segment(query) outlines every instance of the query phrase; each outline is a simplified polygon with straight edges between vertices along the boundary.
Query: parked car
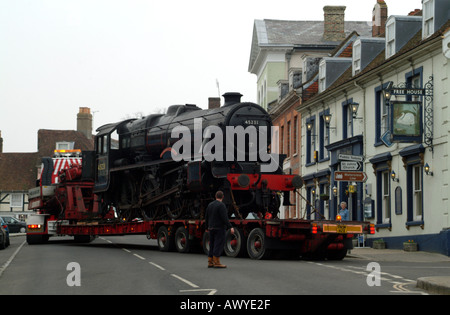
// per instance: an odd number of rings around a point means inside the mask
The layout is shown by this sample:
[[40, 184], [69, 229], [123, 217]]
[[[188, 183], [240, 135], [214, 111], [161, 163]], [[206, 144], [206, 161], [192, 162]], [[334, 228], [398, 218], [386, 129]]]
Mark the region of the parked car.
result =
[[0, 249], [4, 249], [8, 246], [10, 245], [9, 234], [8, 226], [4, 220], [0, 217]]
[[25, 233], [26, 231], [26, 223], [15, 218], [10, 216], [2, 216], [3, 220], [5, 221], [8, 226], [9, 232], [12, 233]]

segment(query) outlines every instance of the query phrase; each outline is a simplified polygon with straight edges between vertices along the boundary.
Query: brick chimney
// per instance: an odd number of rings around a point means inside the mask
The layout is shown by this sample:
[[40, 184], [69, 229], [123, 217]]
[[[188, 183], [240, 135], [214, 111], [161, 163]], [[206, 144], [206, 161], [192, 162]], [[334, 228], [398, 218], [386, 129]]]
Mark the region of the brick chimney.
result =
[[88, 139], [92, 139], [92, 128], [93, 130], [92, 123], [92, 115], [90, 111], [90, 108], [86, 107], [81, 107], [79, 108], [79, 112], [77, 115], [77, 131], [78, 131], [84, 134]]
[[374, 7], [372, 17], [372, 37], [385, 37], [385, 27], [388, 16], [388, 8], [384, 0], [377, 0], [377, 2]]
[[221, 102], [220, 98], [216, 97], [211, 97], [209, 98], [208, 99], [208, 109], [211, 109], [220, 108], [221, 104]]
[[3, 153], [3, 138], [1, 136], [1, 130], [0, 132], [0, 153]]
[[346, 6], [326, 6], [323, 8], [324, 12], [324, 28], [323, 41], [341, 41], [345, 39], [345, 12]]

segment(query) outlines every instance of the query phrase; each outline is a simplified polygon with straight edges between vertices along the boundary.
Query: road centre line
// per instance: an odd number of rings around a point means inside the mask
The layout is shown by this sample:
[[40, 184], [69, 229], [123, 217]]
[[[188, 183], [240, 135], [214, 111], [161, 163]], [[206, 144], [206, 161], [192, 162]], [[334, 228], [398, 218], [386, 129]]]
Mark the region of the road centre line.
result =
[[148, 263], [163, 271], [167, 270], [166, 269], [159, 265], [155, 263], [151, 262]]
[[[197, 285], [175, 274], [171, 274], [171, 276], [179, 280], [193, 288], [198, 290], [193, 290], [196, 291], [211, 291], [207, 294], [209, 295], [213, 295], [218, 291], [215, 289], [202, 289]], [[128, 253], [131, 253], [136, 257], [142, 260], [146, 260], [146, 258], [135, 253], [125, 248], [120, 248], [123, 250]], [[167, 270], [163, 267], [153, 262], [149, 261], [149, 264], [163, 271]], [[112, 242], [104, 238], [100, 238], [102, 239], [111, 243], [113, 243]], [[190, 290], [180, 290], [180, 292], [187, 292]]]
[[194, 288], [198, 288], [200, 287], [187, 280], [175, 274], [171, 274], [171, 276], [172, 276]]

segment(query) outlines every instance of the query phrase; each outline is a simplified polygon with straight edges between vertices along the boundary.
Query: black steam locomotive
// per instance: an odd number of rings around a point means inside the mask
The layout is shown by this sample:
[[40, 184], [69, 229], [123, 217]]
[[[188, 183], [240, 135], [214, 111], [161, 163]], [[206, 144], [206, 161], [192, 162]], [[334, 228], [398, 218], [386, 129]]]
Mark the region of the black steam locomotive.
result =
[[166, 114], [155, 114], [139, 119], [132, 119], [99, 127], [95, 142], [95, 183], [94, 192], [101, 198], [104, 212], [113, 207], [123, 220], [130, 220], [140, 216], [146, 220], [165, 219], [200, 218], [206, 206], [213, 198], [216, 191], [221, 189], [225, 194], [224, 202], [228, 205], [230, 215], [245, 219], [250, 212], [263, 216], [277, 217], [280, 205], [280, 194], [285, 193], [284, 204], [289, 202], [288, 193], [302, 186], [302, 179], [298, 176], [283, 174], [281, 168], [284, 156], [270, 155], [272, 122], [268, 113], [261, 107], [252, 103], [240, 102], [240, 93], [225, 93], [225, 105], [219, 108], [203, 110], [194, 105], [176, 105], [169, 107]]

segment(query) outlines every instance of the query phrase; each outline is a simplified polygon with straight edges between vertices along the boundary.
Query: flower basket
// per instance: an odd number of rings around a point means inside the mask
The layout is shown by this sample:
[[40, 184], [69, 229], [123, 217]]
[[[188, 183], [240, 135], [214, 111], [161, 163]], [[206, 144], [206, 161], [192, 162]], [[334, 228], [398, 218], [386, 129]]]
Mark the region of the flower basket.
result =
[[327, 194], [321, 194], [320, 196], [320, 200], [329, 200], [329, 197], [331, 197]]
[[384, 249], [386, 248], [386, 244], [383, 240], [379, 239], [381, 240], [375, 240], [373, 243], [372, 248], [375, 249]]
[[413, 241], [403, 242], [403, 250], [409, 252], [414, 252], [418, 250], [418, 244], [415, 242]]

